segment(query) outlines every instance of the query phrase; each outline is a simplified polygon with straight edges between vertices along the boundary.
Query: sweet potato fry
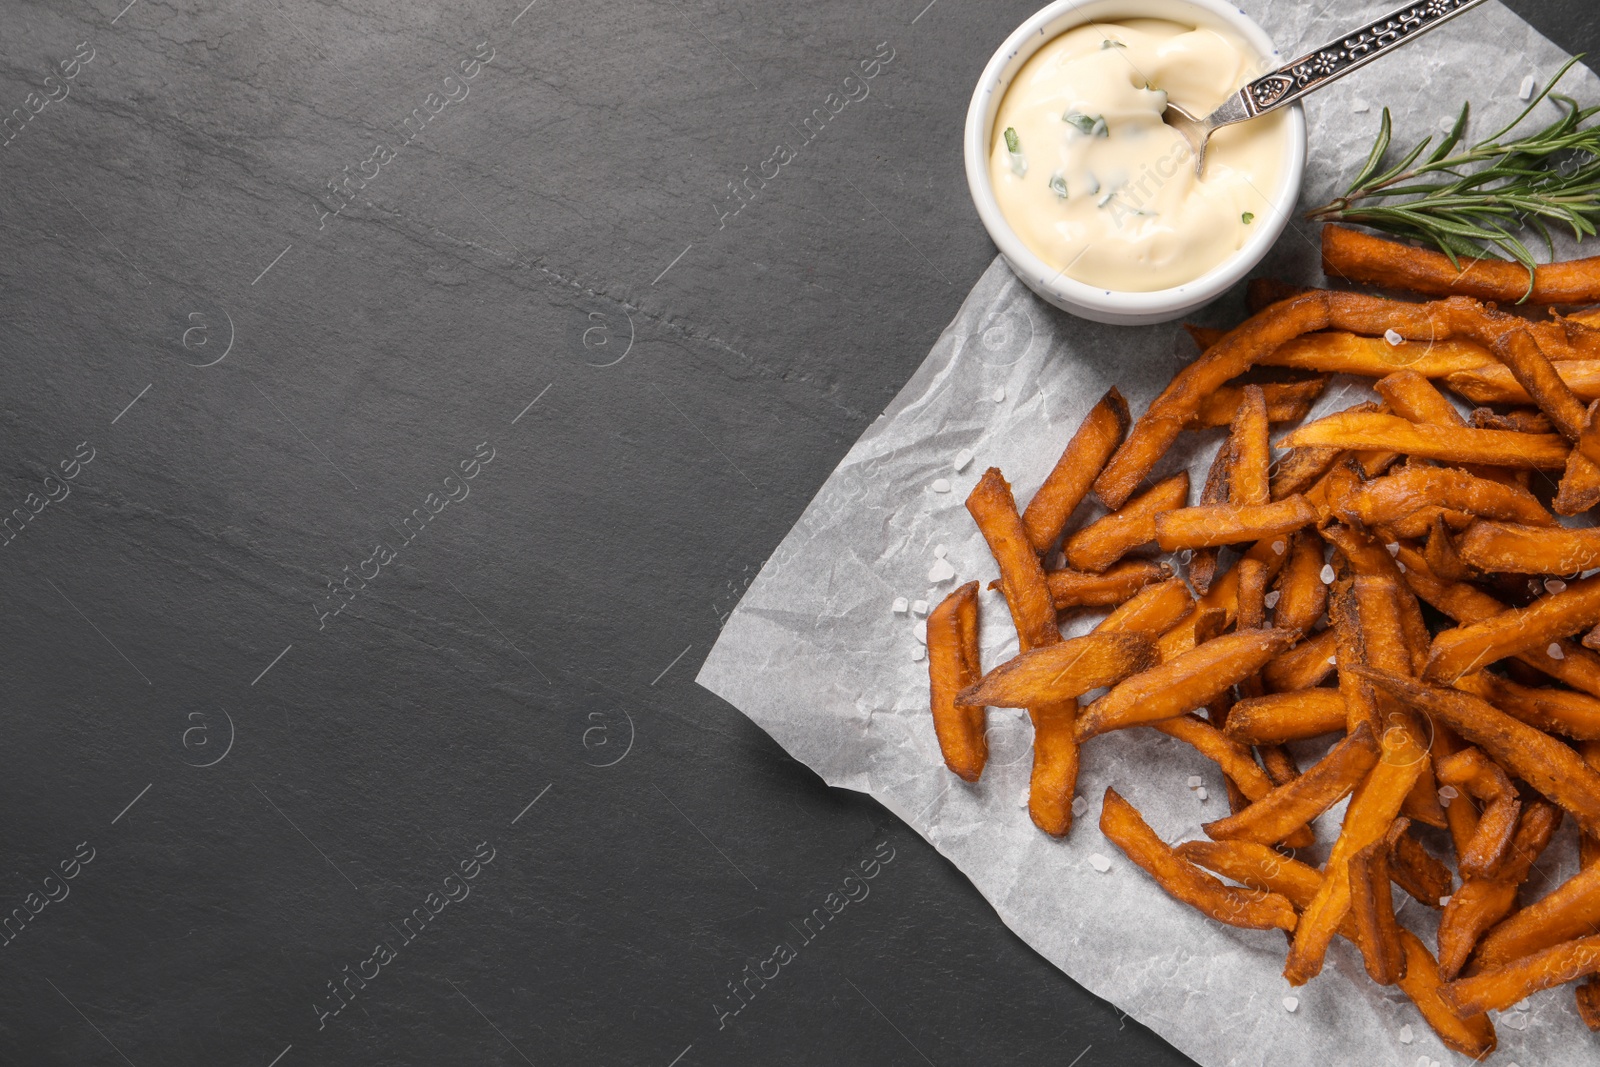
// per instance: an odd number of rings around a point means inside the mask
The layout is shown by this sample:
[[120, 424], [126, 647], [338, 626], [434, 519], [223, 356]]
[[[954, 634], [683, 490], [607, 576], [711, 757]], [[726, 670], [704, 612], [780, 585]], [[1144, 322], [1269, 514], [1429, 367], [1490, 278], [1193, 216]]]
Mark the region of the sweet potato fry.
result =
[[1258, 671], [1272, 657], [1288, 648], [1298, 635], [1285, 630], [1254, 630], [1219, 637], [1121, 682], [1082, 711], [1079, 720], [1079, 740], [1085, 740], [1107, 731], [1172, 717], [1202, 705], [1218, 693]]
[[1308, 423], [1278, 442], [1278, 448], [1325, 447], [1364, 447], [1400, 452], [1416, 457], [1452, 463], [1466, 463], [1543, 470], [1564, 469], [1569, 449], [1565, 439], [1556, 434], [1523, 434], [1506, 431], [1453, 428], [1413, 423], [1399, 416], [1342, 412]]
[[1158, 484], [1117, 510], [1068, 537], [1064, 549], [1068, 565], [1080, 571], [1103, 571], [1132, 549], [1155, 539], [1157, 515], [1184, 506], [1188, 498], [1189, 482], [1187, 472], [1181, 472]]
[[1155, 664], [1156, 644], [1153, 635], [1140, 632], [1096, 632], [1023, 653], [998, 666], [956, 696], [958, 701], [969, 706], [1030, 707], [1047, 703], [1065, 703], [1099, 687], [1110, 685]]
[[959, 704], [956, 695], [980, 678], [978, 634], [978, 582], [968, 582], [947, 596], [926, 619], [932, 717], [940, 748], [948, 769], [968, 782], [979, 780], [987, 758], [984, 706]]
[[1096, 628], [1096, 632], [1116, 632], [1145, 631], [1153, 633], [1165, 632], [1194, 610], [1194, 599], [1181, 579], [1174, 579], [1146, 586], [1131, 598], [1110, 613]]
[[1072, 803], [1075, 795], [1080, 764], [1080, 754], [1075, 735], [1076, 702], [1035, 705], [1027, 709], [1033, 726], [1033, 761], [1030, 776], [1029, 805], [1030, 818], [1039, 829], [1054, 837], [1064, 837], [1070, 830], [1073, 818]]
[[1235, 565], [1239, 578], [1238, 607], [1236, 629], [1241, 630], [1261, 629], [1267, 625], [1265, 602], [1267, 580], [1265, 564], [1255, 559], [1243, 558]]
[[1478, 574], [1460, 558], [1446, 517], [1441, 513], [1434, 515], [1424, 548], [1424, 555], [1433, 574], [1450, 581], [1464, 581]]
[[[1193, 841], [1184, 843], [1177, 848], [1179, 856], [1252, 888], [1282, 894], [1301, 910], [1310, 905], [1324, 879], [1314, 868], [1254, 842], [1232, 841], [1223, 842]], [[1405, 973], [1398, 983], [1446, 1045], [1461, 1054], [1482, 1058], [1495, 1049], [1493, 1025], [1484, 1013], [1462, 1019], [1437, 996], [1442, 983], [1438, 966], [1422, 942], [1404, 928], [1399, 932], [1406, 959]], [[1340, 934], [1353, 942], [1359, 942], [1352, 916], [1347, 915], [1338, 928]]]
[[1078, 607], [1107, 607], [1120, 605], [1146, 586], [1171, 579], [1173, 575], [1170, 565], [1146, 560], [1125, 560], [1100, 573], [1065, 570], [1047, 571], [1046, 578], [1055, 608], [1061, 610]]
[[1164, 633], [1158, 640], [1158, 662], [1168, 662], [1221, 635], [1229, 623], [1227, 611], [1221, 607], [1197, 602], [1196, 610]]
[[1586, 833], [1600, 832], [1600, 774], [1588, 767], [1571, 748], [1493, 707], [1477, 697], [1366, 668], [1351, 668], [1420, 712], [1444, 722], [1467, 740], [1479, 746], [1505, 768], [1572, 815]]
[[1242, 795], [1251, 801], [1258, 800], [1270, 794], [1275, 787], [1244, 747], [1230, 740], [1212, 724], [1191, 713], [1173, 718], [1161, 720], [1148, 724], [1153, 728], [1189, 744], [1216, 764], [1239, 789]]
[[1536, 992], [1600, 972], [1600, 935], [1593, 935], [1562, 943], [1471, 977], [1458, 979], [1445, 986], [1441, 993], [1443, 999], [1457, 1011], [1463, 1013], [1506, 1009]]
[[[1456, 369], [1437, 377], [1452, 391], [1474, 404], [1531, 404], [1533, 399], [1508, 368], [1494, 361], [1479, 366]], [[1555, 362], [1554, 366], [1560, 379], [1575, 396], [1584, 401], [1600, 398], [1600, 360], [1585, 359]], [[1507, 427], [1502, 428], [1538, 432], [1531, 427]]]
[[1507, 610], [1478, 622], [1443, 631], [1434, 638], [1424, 676], [1431, 681], [1452, 682], [1463, 674], [1530, 648], [1545, 648], [1551, 642], [1589, 628], [1600, 621], [1600, 576], [1573, 582], [1560, 592], [1544, 597], [1525, 608]]
[[1343, 697], [1338, 690], [1318, 688], [1269, 695], [1237, 701], [1228, 715], [1225, 732], [1229, 737], [1243, 744], [1279, 744], [1344, 731], [1347, 726], [1347, 715]]
[[1447, 980], [1456, 977], [1464, 967], [1482, 935], [1511, 913], [1516, 903], [1517, 892], [1559, 825], [1562, 816], [1559, 808], [1537, 797], [1526, 805], [1512, 847], [1509, 860], [1494, 879], [1468, 879], [1448, 898], [1438, 931], [1440, 971]]
[[1528, 687], [1487, 672], [1472, 672], [1457, 679], [1453, 686], [1478, 697], [1539, 730], [1581, 740], [1600, 739], [1600, 701], [1589, 694], [1560, 689]]
[[1444, 426], [1463, 426], [1468, 424], [1454, 407], [1426, 377], [1408, 368], [1393, 372], [1375, 383], [1373, 388], [1384, 400], [1392, 412], [1414, 422], [1424, 422]]
[[1127, 438], [1095, 482], [1095, 491], [1109, 508], [1121, 507], [1176, 439], [1192, 415], [1212, 392], [1251, 367], [1258, 358], [1297, 336], [1325, 327], [1328, 323], [1329, 294], [1314, 291], [1273, 306], [1234, 329], [1192, 363], [1179, 372], [1134, 425]]
[[1464, 295], [1500, 303], [1577, 304], [1600, 302], [1600, 257], [1540, 265], [1535, 271], [1531, 292], [1527, 270], [1520, 264], [1505, 260], [1462, 258], [1459, 268], [1440, 252], [1408, 246], [1342, 226], [1324, 225], [1322, 240], [1323, 270], [1330, 276], [1384, 288], [1401, 289], [1432, 296]]
[[1053, 600], [1044, 572], [1017, 511], [1011, 489], [998, 468], [990, 467], [966, 500], [966, 506], [983, 535], [1000, 570], [1000, 584], [1011, 613], [1023, 652], [1057, 643], [1060, 639]]
[[1407, 963], [1395, 917], [1390, 886], [1389, 856], [1393, 847], [1409, 826], [1409, 821], [1401, 817], [1393, 823], [1383, 838], [1354, 853], [1349, 860], [1349, 877], [1351, 885], [1351, 913], [1358, 935], [1358, 943], [1368, 975], [1380, 985], [1393, 985], [1404, 975]]
[[1309, 690], [1318, 685], [1334, 671], [1336, 666], [1336, 632], [1328, 629], [1316, 634], [1294, 647], [1274, 658], [1262, 669], [1262, 682], [1271, 693], [1286, 693]]
[[1271, 461], [1269, 435], [1269, 417], [1266, 396], [1261, 386], [1249, 385], [1244, 387], [1242, 399], [1232, 423], [1231, 435], [1235, 454], [1235, 463], [1230, 480], [1230, 502], [1236, 505], [1267, 505], [1270, 501], [1269, 469]]
[[[1399, 369], [1408, 369], [1429, 378], [1442, 378], [1454, 374], [1471, 374], [1480, 370], [1500, 367], [1498, 362], [1487, 348], [1472, 341], [1455, 339], [1413, 342], [1393, 346], [1382, 336], [1368, 337], [1338, 331], [1309, 334], [1289, 341], [1255, 361], [1260, 365], [1349, 374], [1380, 379]], [[1515, 381], [1507, 373], [1506, 378], [1515, 388]]]
[[1576, 1000], [1580, 1018], [1591, 1031], [1600, 1031], [1600, 978], [1591, 976], [1576, 989]]
[[1289, 538], [1287, 552], [1288, 558], [1277, 584], [1278, 599], [1274, 609], [1274, 622], [1278, 627], [1308, 633], [1326, 609], [1328, 586], [1321, 581], [1321, 571], [1324, 564], [1325, 544], [1313, 530], [1299, 530]]
[[1600, 867], [1593, 866], [1578, 873], [1538, 901], [1511, 915], [1485, 935], [1471, 961], [1468, 973], [1475, 974], [1500, 967], [1565, 941], [1593, 934], [1600, 929]]
[[1355, 789], [1379, 759], [1379, 744], [1368, 724], [1363, 723], [1308, 772], [1253, 803], [1242, 812], [1204, 825], [1202, 829], [1215, 840], [1242, 839], [1269, 845], [1284, 839], [1292, 832], [1306, 825]]
[[1416, 901], [1432, 909], [1441, 909], [1445, 898], [1450, 896], [1454, 883], [1450, 870], [1440, 861], [1431, 855], [1413, 835], [1403, 834], [1394, 842], [1390, 857], [1391, 879]]
[[1455, 538], [1455, 550], [1464, 563], [1482, 572], [1566, 575], [1600, 565], [1600, 528], [1574, 529], [1549, 525], [1528, 526], [1515, 521], [1499, 522], [1479, 521]]
[[1464, 790], [1485, 804], [1475, 834], [1458, 858], [1458, 866], [1463, 878], [1493, 878], [1506, 861], [1521, 814], [1521, 805], [1516, 791], [1504, 771], [1475, 748], [1467, 747], [1440, 761], [1436, 768], [1437, 780], [1445, 785]]
[[[1324, 391], [1328, 380], [1325, 375], [1294, 382], [1261, 384], [1267, 419], [1273, 423], [1296, 421], [1304, 417]], [[1246, 387], [1224, 386], [1205, 399], [1187, 429], [1201, 429], [1228, 426], [1233, 422], [1243, 401]]]
[[1295, 930], [1297, 919], [1294, 908], [1288, 899], [1276, 893], [1248, 890], [1228, 886], [1185, 859], [1158, 837], [1136, 810], [1113, 789], [1108, 788], [1104, 798], [1100, 823], [1102, 832], [1171, 895], [1216, 920], [1241, 928]]
[[1429, 758], [1404, 731], [1393, 731], [1383, 735], [1381, 758], [1355, 791], [1347, 807], [1340, 835], [1331, 851], [1317, 895], [1305, 909], [1283, 972], [1292, 985], [1302, 985], [1320, 972], [1329, 943], [1350, 910], [1349, 860], [1355, 853], [1384, 837]]
[[1177, 551], [1187, 548], [1214, 547], [1264, 539], [1283, 539], [1292, 532], [1315, 523], [1318, 517], [1316, 511], [1303, 496], [1293, 496], [1273, 503], [1254, 505], [1209, 505], [1165, 511], [1154, 516], [1154, 531], [1157, 542], [1164, 551]]
[[[1335, 447], [1293, 448], [1278, 458], [1269, 469], [1271, 473], [1271, 496], [1273, 500], [1280, 500], [1296, 494], [1309, 493], [1345, 453], [1343, 449]], [[1377, 405], [1367, 405], [1375, 410]]]
[[1392, 524], [1427, 509], [1438, 508], [1556, 530], [1555, 520], [1532, 493], [1519, 487], [1476, 477], [1462, 470], [1410, 465], [1358, 486], [1334, 507], [1341, 520], [1369, 527]]
[[1480, 406], [1471, 412], [1469, 423], [1476, 428], [1507, 430], [1530, 433], [1548, 433], [1555, 432], [1554, 426], [1546, 415], [1535, 408], [1521, 408], [1502, 413]]
[[[1219, 445], [1210, 466], [1198, 503], [1203, 506], [1227, 503], [1230, 498], [1230, 487], [1232, 471], [1237, 454], [1232, 434]], [[1195, 590], [1202, 595], [1208, 592], [1216, 574], [1219, 555], [1217, 549], [1203, 548], [1193, 551], [1187, 569], [1188, 577]]]
[[1091, 410], [1072, 437], [1052, 471], [1027, 505], [1022, 517], [1029, 541], [1036, 552], [1043, 554], [1056, 542], [1072, 513], [1087, 495], [1095, 479], [1125, 435], [1130, 422], [1127, 402], [1113, 386]]

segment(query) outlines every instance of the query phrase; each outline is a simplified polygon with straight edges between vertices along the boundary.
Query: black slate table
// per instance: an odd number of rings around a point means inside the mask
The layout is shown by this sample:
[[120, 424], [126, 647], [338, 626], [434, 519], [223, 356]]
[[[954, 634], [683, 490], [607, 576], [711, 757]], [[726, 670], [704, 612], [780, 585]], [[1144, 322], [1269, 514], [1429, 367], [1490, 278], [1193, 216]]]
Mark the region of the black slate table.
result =
[[[994, 253], [967, 200], [957, 138], [971, 85], [991, 51], [1034, 2], [643, 3], [102, 0], [10, 2], [0, 12], [0, 353], [3, 357], [0, 746], [0, 1062], [19, 1065], [778, 1064], [1183, 1064], [1185, 1058], [1030, 952], [951, 866], [871, 800], [826, 788], [741, 715], [692, 683], [729, 610], [837, 461], [917, 365]], [[1600, 19], [1586, 0], [1515, 0], [1512, 6], [1571, 52], [1600, 47]], [[803, 919], [843, 901], [823, 927]]]

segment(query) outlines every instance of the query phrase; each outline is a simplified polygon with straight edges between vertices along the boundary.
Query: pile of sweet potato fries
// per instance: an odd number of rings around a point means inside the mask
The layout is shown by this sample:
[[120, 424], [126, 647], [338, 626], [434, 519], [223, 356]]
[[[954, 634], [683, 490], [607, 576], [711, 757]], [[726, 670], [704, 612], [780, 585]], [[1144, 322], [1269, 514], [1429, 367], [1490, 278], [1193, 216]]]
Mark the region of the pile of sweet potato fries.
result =
[[[1372, 980], [1403, 989], [1448, 1047], [1481, 1058], [1497, 1044], [1488, 1010], [1504, 1010], [1536, 992], [1575, 980], [1579, 1015], [1600, 1031], [1600, 654], [1600, 531], [1559, 525], [1600, 501], [1600, 310], [1538, 317], [1501, 310], [1528, 292], [1526, 272], [1469, 262], [1459, 271], [1397, 243], [1333, 228], [1323, 239], [1327, 274], [1442, 297], [1428, 302], [1255, 283], [1250, 319], [1228, 332], [1190, 328], [1203, 350], [1134, 421], [1115, 387], [1092, 409], [1024, 510], [998, 468], [988, 469], [966, 502], [995, 559], [1021, 652], [984, 673], [978, 658], [978, 581], [960, 586], [927, 618], [933, 724], [949, 770], [974, 782], [986, 765], [985, 707], [1027, 708], [1035, 731], [1029, 810], [1038, 828], [1057, 837], [1070, 831], [1081, 747], [1107, 731], [1150, 727], [1192, 745], [1224, 774], [1232, 813], [1202, 827], [1209, 839], [1168, 846], [1116, 790], [1105, 791], [1100, 829], [1172, 896], [1231, 926], [1289, 932], [1286, 979], [1298, 986], [1318, 974], [1336, 934], [1356, 944]], [[1518, 893], [1565, 816], [1580, 829], [1580, 873], [1531, 904]], [[1195, 505], [1186, 473], [1150, 478], [1183, 433], [1229, 427]], [[1270, 425], [1303, 420], [1334, 372], [1369, 377], [1379, 398], [1309, 422], [1272, 443]], [[1600, 261], [1543, 267], [1534, 300], [1600, 299]], [[1436, 955], [1397, 920], [1390, 882], [1439, 915]], [[1292, 858], [1314, 842], [1312, 821], [1348, 796], [1341, 828], [1321, 869]], [[1341, 734], [1316, 764], [1301, 769], [1286, 744]], [[1064, 639], [1061, 613], [1110, 609], [1091, 633]], [[1075, 527], [1071, 519], [1092, 492], [1110, 513]], [[1187, 569], [1137, 554], [1152, 542]], [[1465, 417], [1440, 387], [1478, 407]]]

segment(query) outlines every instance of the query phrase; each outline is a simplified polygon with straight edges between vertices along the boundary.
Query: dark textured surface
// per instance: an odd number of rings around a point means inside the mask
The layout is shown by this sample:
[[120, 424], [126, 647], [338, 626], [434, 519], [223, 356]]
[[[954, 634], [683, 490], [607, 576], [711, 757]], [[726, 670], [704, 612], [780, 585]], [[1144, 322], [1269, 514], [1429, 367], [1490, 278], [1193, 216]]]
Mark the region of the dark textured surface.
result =
[[[726, 613], [849, 445], [911, 373], [994, 252], [968, 205], [956, 139], [973, 79], [1031, 2], [749, 4], [500, 2], [12, 3], [0, 15], [0, 115], [47, 89], [56, 96], [0, 152], [3, 509], [23, 508], [0, 555], [4, 725], [0, 913], [21, 909], [0, 956], [0, 1062], [20, 1064], [1081, 1063], [1182, 1064], [1183, 1058], [1027, 950], [953, 869], [870, 800], [827, 789], [739, 714], [691, 682]], [[735, 216], [726, 184], [760, 168], [862, 61], [891, 53], [872, 80]], [[1600, 46], [1600, 22], [1584, 0], [1521, 0], [1513, 6], [1571, 52]], [[792, 927], [865, 863], [877, 876], [810, 944]], [[739, 1013], [728, 989], [786, 940], [800, 949]], [[325, 183], [358, 173], [377, 142], [399, 149], [343, 210]], [[336, 1016], [328, 983], [363, 969], [380, 941], [395, 953]], [[400, 922], [448, 890], [449, 902], [408, 940]], [[342, 613], [327, 583], [364, 572]], [[42, 80], [86, 40], [73, 79]], [[473, 880], [444, 880], [486, 842]], [[491, 60], [468, 81], [459, 68], [479, 44]], [[430, 117], [421, 136], [400, 149], [413, 108]]]

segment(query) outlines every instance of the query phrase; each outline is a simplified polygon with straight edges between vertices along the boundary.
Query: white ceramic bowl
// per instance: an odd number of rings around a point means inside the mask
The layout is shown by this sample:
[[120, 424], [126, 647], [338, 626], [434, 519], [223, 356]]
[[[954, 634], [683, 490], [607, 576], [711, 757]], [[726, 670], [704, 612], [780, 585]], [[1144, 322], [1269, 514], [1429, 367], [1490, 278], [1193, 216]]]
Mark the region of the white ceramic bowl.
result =
[[1265, 71], [1281, 64], [1271, 40], [1256, 23], [1226, 0], [1055, 0], [1018, 27], [988, 62], [974, 92], [964, 128], [964, 156], [969, 189], [983, 223], [1009, 266], [1023, 282], [1051, 304], [1080, 317], [1123, 326], [1171, 321], [1215, 299], [1247, 275], [1278, 239], [1296, 207], [1306, 162], [1305, 115], [1298, 104], [1290, 108], [1287, 156], [1278, 188], [1270, 196], [1273, 208], [1239, 251], [1207, 273], [1181, 286], [1146, 292], [1124, 292], [1095, 287], [1065, 276], [1029, 250], [1001, 213], [990, 181], [989, 160], [995, 114], [1012, 79], [1041, 47], [1065, 31], [1090, 23], [1142, 17], [1167, 19], [1178, 23], [1231, 29], [1256, 51]]

